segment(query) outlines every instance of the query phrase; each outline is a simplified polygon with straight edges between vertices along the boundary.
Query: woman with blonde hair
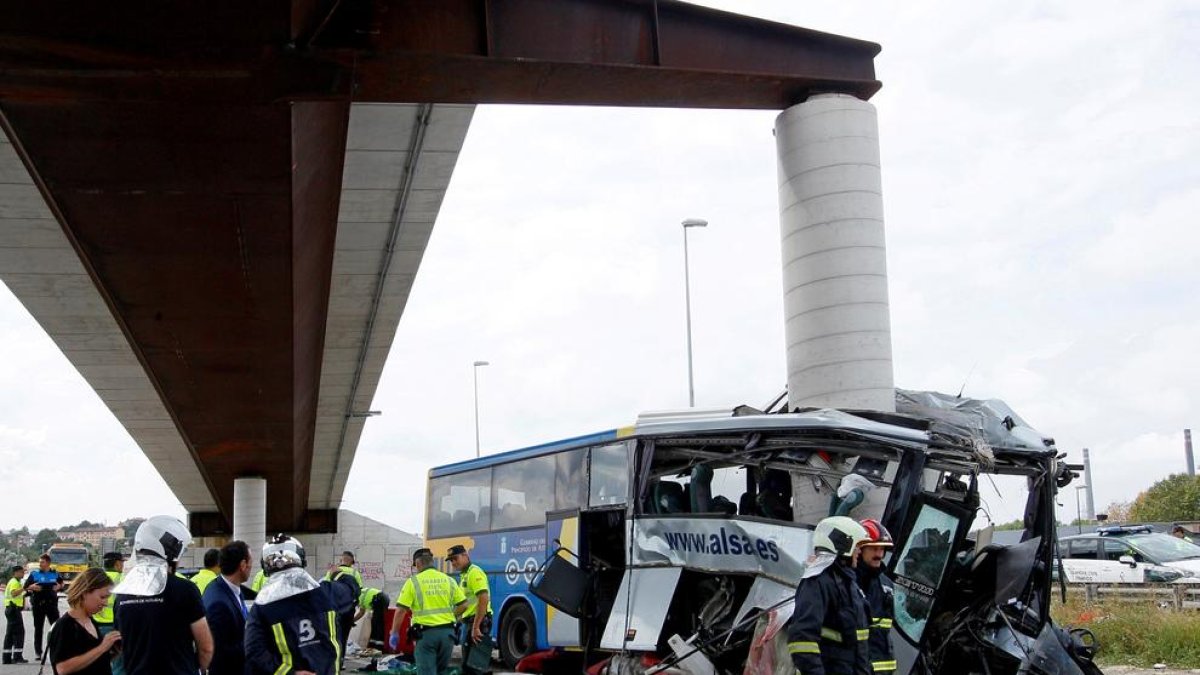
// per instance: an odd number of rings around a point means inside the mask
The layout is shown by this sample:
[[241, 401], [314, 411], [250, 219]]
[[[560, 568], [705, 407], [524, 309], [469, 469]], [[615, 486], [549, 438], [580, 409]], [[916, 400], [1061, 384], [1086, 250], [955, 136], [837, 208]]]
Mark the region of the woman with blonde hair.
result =
[[91, 616], [104, 609], [113, 586], [113, 581], [100, 568], [90, 568], [74, 579], [67, 593], [69, 608], [52, 629], [47, 651], [55, 675], [111, 675], [111, 652], [121, 639], [118, 631], [112, 631], [102, 636], [98, 625]]

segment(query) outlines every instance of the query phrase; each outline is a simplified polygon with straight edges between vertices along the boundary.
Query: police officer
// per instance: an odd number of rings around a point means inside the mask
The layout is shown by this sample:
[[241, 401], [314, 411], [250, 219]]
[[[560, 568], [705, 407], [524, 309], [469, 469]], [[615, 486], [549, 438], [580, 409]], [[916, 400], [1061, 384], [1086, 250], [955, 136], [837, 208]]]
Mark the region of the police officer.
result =
[[281, 534], [274, 536], [263, 548], [261, 563], [266, 575], [266, 580], [246, 618], [245, 649], [248, 673], [259, 674], [335, 675], [340, 672], [342, 645], [338, 637], [337, 616], [347, 603], [353, 608], [354, 598], [345, 596], [346, 590], [341, 584], [319, 584], [305, 569], [306, 556], [303, 545], [294, 538]]
[[[103, 555], [103, 565], [105, 573], [112, 581], [115, 586], [121, 582], [125, 556], [119, 552], [108, 552]], [[99, 634], [101, 638], [114, 630], [114, 614], [113, 609], [116, 598], [116, 594], [110, 594], [104, 609], [94, 615], [93, 618], [99, 627]], [[111, 662], [111, 668], [113, 675], [125, 675], [119, 652]]]
[[459, 573], [459, 582], [467, 601], [467, 608], [462, 614], [463, 623], [461, 639], [462, 650], [463, 672], [469, 675], [479, 672], [469, 666], [470, 655], [474, 646], [482, 642], [481, 649], [487, 649], [490, 657], [490, 641], [483, 642], [485, 637], [489, 637], [492, 626], [492, 617], [488, 577], [482, 568], [472, 562], [465, 547], [461, 545], [455, 545], [450, 548], [447, 554], [447, 559]]
[[860, 546], [867, 538], [867, 532], [860, 524], [848, 517], [834, 516], [820, 521], [814, 531], [813, 539], [815, 551], [796, 590], [794, 612], [788, 627], [789, 652], [797, 672], [807, 675], [870, 675], [871, 669], [868, 654], [870, 617], [866, 599], [857, 582], [855, 568]]
[[4, 592], [4, 612], [7, 625], [3, 645], [3, 665], [29, 663], [23, 656], [23, 648], [25, 637], [24, 625], [22, 613], [25, 603], [25, 596], [26, 592], [21, 582], [26, 570], [20, 565], [13, 565], [10, 570], [11, 575], [7, 582]]
[[438, 675], [448, 667], [453, 646], [453, 635], [456, 619], [466, 608], [466, 599], [461, 587], [450, 577], [434, 568], [434, 559], [431, 549], [421, 547], [413, 553], [413, 567], [417, 572], [405, 581], [397, 601], [397, 609], [391, 631], [390, 642], [394, 647], [398, 642], [400, 627], [405, 616], [412, 613], [412, 625], [409, 632], [416, 643], [415, 658], [418, 675]]
[[890, 638], [894, 615], [893, 602], [893, 583], [883, 572], [883, 557], [893, 545], [892, 537], [886, 528], [876, 519], [865, 519], [860, 522], [867, 534], [867, 541], [862, 545], [860, 563], [856, 571], [859, 583], [866, 597], [871, 615], [870, 636], [868, 648], [873, 673], [893, 673], [896, 669], [896, 662]]
[[219, 562], [220, 551], [215, 548], [210, 548], [205, 553], [203, 557], [204, 568], [194, 575], [191, 580], [197, 587], [200, 592], [202, 597], [208, 585], [222, 574]]
[[39, 568], [31, 572], [26, 584], [30, 599], [34, 626], [34, 645], [37, 659], [41, 660], [44, 630], [46, 624], [52, 626], [60, 617], [58, 606], [58, 592], [64, 587], [61, 575], [51, 567], [51, 556], [44, 552], [39, 558]]
[[[369, 610], [371, 614], [371, 619], [368, 646], [382, 650], [387, 641], [385, 625], [386, 614], [390, 601], [388, 596], [380, 589], [365, 586], [358, 597], [358, 607], [352, 620], [356, 622]], [[368, 665], [360, 669], [365, 672], [373, 672], [377, 670], [378, 659], [373, 657]]]
[[354, 552], [347, 550], [341, 553], [339, 563], [331, 568], [329, 572], [325, 575], [325, 580], [332, 580], [338, 571], [345, 573], [351, 574], [360, 587], [364, 586], [361, 574], [355, 566], [356, 562]]

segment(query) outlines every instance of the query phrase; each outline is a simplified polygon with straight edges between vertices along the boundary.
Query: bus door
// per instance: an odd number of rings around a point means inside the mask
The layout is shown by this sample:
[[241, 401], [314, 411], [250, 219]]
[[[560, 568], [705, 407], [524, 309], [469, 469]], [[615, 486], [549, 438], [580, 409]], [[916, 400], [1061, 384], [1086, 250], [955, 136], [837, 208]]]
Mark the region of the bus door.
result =
[[[546, 514], [546, 532], [547, 552], [562, 548], [567, 550], [557, 554], [573, 566], [578, 567], [580, 558], [584, 555], [581, 550], [580, 521], [581, 521], [579, 509], [570, 509]], [[547, 643], [553, 647], [576, 647], [581, 645], [580, 621], [547, 603], [546, 608], [546, 629]]]

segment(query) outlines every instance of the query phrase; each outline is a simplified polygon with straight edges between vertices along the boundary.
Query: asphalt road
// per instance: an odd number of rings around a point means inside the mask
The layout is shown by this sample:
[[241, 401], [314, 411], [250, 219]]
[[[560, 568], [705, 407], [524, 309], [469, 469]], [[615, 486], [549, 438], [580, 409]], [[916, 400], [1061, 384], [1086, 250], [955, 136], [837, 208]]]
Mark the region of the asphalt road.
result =
[[[1145, 669], [1121, 666], [1104, 668], [1105, 675], [1200, 675], [1200, 670], [1163, 670]], [[0, 675], [34, 675], [38, 670], [38, 664], [32, 663], [23, 665], [0, 665]], [[27, 610], [24, 614], [26, 630], [25, 658], [32, 661], [34, 657], [32, 615]], [[346, 661], [346, 667], [343, 672], [351, 672], [358, 667], [366, 665], [367, 661], [349, 657]], [[66, 608], [65, 600], [60, 599], [60, 611], [65, 612]], [[45, 673], [51, 673], [48, 664]], [[497, 671], [494, 675], [503, 675]], [[45, 630], [48, 634], [49, 627]]]

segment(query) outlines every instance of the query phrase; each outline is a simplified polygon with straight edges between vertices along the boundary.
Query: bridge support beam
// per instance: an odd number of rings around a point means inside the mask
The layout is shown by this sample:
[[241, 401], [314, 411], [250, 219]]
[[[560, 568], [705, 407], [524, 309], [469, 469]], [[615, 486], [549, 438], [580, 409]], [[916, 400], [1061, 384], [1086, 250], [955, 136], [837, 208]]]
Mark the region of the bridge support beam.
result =
[[266, 539], [267, 480], [259, 477], [243, 477], [234, 480], [233, 539], [246, 542], [249, 547], [254, 564], [257, 565]]
[[[789, 408], [826, 407], [895, 411], [877, 115], [873, 105], [849, 95], [823, 94], [787, 109], [777, 117], [775, 132], [777, 144]], [[828, 515], [832, 489], [802, 477], [793, 484], [796, 520], [813, 523]], [[883, 491], [875, 490], [852, 515], [858, 518], [881, 515], [885, 501]]]

